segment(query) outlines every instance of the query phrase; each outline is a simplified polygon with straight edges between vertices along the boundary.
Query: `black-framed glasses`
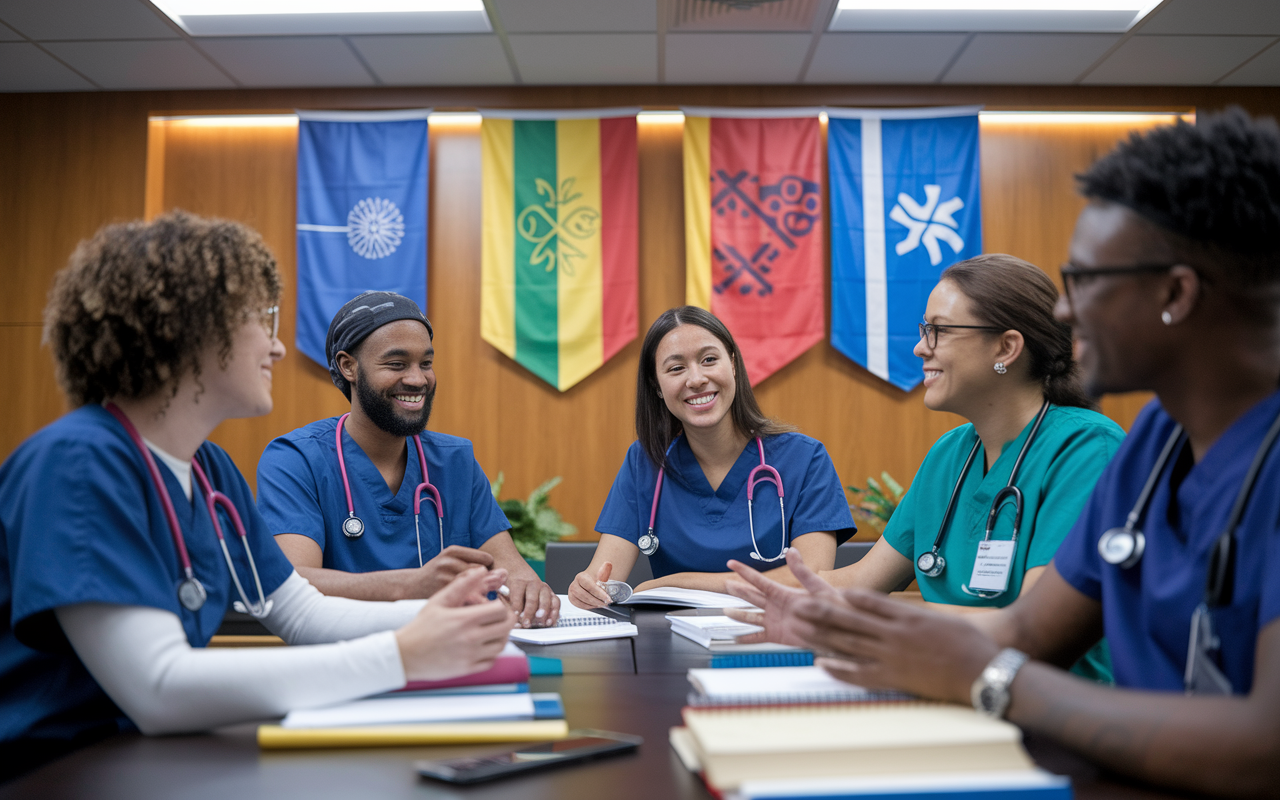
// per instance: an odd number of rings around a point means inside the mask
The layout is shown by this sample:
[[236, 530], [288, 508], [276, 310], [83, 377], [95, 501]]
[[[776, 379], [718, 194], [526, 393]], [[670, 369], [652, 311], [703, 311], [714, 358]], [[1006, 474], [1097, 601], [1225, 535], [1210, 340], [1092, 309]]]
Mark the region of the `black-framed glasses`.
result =
[[278, 339], [280, 311], [279, 305], [275, 305], [266, 309], [261, 312], [264, 325], [270, 332], [272, 340]]
[[1142, 264], [1126, 266], [1087, 268], [1068, 262], [1060, 268], [1065, 294], [1069, 304], [1073, 307], [1074, 303], [1073, 292], [1082, 283], [1100, 277], [1126, 275], [1151, 274], [1168, 272], [1177, 264]]
[[925, 322], [918, 324], [920, 338], [925, 341], [931, 349], [936, 347], [938, 334], [960, 329], [971, 330], [979, 330], [998, 333], [1002, 333], [1007, 329], [993, 326], [961, 325], [937, 325]]

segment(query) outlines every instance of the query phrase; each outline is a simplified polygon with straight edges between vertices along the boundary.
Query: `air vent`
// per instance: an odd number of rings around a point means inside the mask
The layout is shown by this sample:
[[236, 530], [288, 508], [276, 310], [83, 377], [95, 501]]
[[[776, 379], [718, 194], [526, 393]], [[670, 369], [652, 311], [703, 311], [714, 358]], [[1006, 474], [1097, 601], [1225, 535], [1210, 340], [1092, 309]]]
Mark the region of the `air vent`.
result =
[[678, 32], [691, 31], [812, 31], [817, 12], [824, 4], [823, 0], [675, 0], [669, 4], [671, 16], [668, 22], [668, 31]]

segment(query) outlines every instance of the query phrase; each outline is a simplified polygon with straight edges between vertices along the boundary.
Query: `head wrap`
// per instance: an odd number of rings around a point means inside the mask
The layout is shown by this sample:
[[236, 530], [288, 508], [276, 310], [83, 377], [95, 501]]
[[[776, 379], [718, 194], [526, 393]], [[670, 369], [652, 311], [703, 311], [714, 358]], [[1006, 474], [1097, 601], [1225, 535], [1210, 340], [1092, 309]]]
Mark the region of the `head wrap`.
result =
[[414, 320], [422, 323], [433, 339], [433, 330], [430, 322], [413, 300], [397, 293], [378, 291], [369, 291], [361, 294], [346, 303], [334, 317], [327, 332], [325, 348], [329, 373], [334, 384], [349, 398], [350, 394], [350, 384], [337, 367], [336, 357], [339, 352], [352, 353], [370, 334], [387, 324], [402, 320]]

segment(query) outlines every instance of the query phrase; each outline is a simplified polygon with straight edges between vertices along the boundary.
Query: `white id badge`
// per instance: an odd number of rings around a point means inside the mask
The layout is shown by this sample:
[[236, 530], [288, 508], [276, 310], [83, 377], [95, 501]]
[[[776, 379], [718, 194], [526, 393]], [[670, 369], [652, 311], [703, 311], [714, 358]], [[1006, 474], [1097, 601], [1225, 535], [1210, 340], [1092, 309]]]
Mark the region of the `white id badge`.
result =
[[1016, 542], [1008, 540], [987, 540], [979, 543], [973, 571], [968, 585], [971, 590], [1004, 591], [1008, 588], [1009, 575], [1016, 550]]

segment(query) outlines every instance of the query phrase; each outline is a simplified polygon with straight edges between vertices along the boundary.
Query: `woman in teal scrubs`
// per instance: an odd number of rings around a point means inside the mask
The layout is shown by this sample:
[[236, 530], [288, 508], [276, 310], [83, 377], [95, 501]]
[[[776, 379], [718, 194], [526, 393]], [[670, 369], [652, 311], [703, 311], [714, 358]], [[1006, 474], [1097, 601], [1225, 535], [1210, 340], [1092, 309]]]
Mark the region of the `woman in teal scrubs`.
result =
[[[1092, 408], [1078, 381], [1070, 330], [1052, 317], [1058, 291], [1039, 268], [1009, 255], [989, 254], [950, 266], [930, 295], [915, 353], [923, 360], [926, 407], [963, 416], [970, 422], [947, 433], [932, 447], [877, 543], [863, 560], [842, 569], [820, 573], [831, 585], [891, 591], [914, 576], [925, 603], [964, 613], [1008, 605], [1039, 578], [1080, 513], [1099, 476], [1125, 436], [1120, 426]], [[986, 534], [991, 506], [1020, 460], [1013, 485], [1022, 493], [1022, 516], [1015, 546], [985, 547], [986, 551], [1012, 550], [1004, 591], [972, 587], [1000, 585], [1003, 562], [998, 558], [985, 559], [977, 573], [974, 566], [984, 537], [996, 542], [1011, 540], [1017, 504], [1007, 491], [989, 538]], [[1109, 682], [1111, 669], [1102, 643], [1076, 666], [1080, 674]]]

